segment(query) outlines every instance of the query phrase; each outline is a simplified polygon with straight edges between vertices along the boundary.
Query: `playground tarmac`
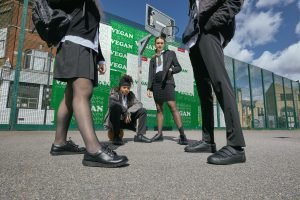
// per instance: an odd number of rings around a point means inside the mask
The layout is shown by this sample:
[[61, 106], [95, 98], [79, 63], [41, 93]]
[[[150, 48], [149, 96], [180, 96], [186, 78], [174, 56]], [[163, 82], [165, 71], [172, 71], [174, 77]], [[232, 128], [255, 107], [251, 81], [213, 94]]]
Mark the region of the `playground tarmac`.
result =
[[[253, 131], [244, 131], [247, 146], [246, 151], [247, 163], [224, 166], [207, 165], [206, 160], [210, 153], [184, 153], [184, 147], [175, 143], [179, 133], [172, 131], [164, 131], [165, 141], [147, 144], [133, 142], [134, 133], [130, 131], [125, 131], [125, 145], [117, 148], [109, 143], [105, 131], [97, 131], [97, 135], [102, 142], [111, 146], [117, 153], [126, 155], [129, 159], [129, 165], [121, 168], [95, 168], [85, 167], [81, 164], [83, 155], [58, 156], [54, 157], [49, 154], [51, 144], [54, 138], [54, 131], [48, 131], [39, 132], [35, 131], [18, 132], [0, 131], [0, 200], [23, 199], [27, 200], [36, 199], [104, 199], [189, 199], [296, 199], [300, 199], [300, 130], [275, 130]], [[215, 132], [217, 148], [221, 148], [226, 143], [224, 130], [219, 130]], [[200, 131], [185, 131], [190, 142], [200, 139]], [[84, 145], [78, 131], [72, 131], [68, 134], [77, 144]], [[156, 133], [150, 130], [147, 134], [150, 138]]]

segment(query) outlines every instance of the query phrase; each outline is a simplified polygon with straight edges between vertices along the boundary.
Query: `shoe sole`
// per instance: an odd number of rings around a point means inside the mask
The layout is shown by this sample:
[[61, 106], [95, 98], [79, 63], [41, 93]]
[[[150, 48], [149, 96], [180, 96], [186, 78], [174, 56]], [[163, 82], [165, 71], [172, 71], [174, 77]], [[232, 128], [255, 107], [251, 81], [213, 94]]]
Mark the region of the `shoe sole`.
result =
[[198, 151], [200, 150], [194, 151], [186, 151], [185, 149], [185, 152], [190, 153], [214, 153], [217, 151], [215, 150], [204, 150]]
[[116, 146], [120, 146], [124, 145], [124, 143], [120, 144], [121, 143], [111, 143]]
[[139, 140], [134, 137], [134, 141], [133, 139], [134, 142], [145, 143], [152, 143], [154, 141], [151, 140], [148, 142], [143, 141]]
[[157, 140], [152, 140], [152, 142], [163, 142], [164, 140], [165, 139], [161, 139]]
[[128, 160], [118, 163], [114, 164], [106, 164], [95, 162], [83, 160], [82, 163], [84, 166], [91, 167], [96, 167], [111, 168], [115, 168], [123, 166], [127, 164]]
[[246, 158], [245, 157], [241, 159], [239, 158], [235, 158], [230, 161], [226, 162], [221, 163], [223, 162], [216, 163], [208, 160], [207, 162], [208, 164], [221, 165], [229, 165], [233, 164], [244, 163], [246, 162]]
[[50, 155], [54, 156], [67, 155], [74, 155], [83, 154], [86, 152], [50, 152]]
[[140, 141], [135, 141], [134, 139], [134, 142], [143, 143], [152, 143], [152, 141], [148, 142]]
[[179, 145], [188, 145], [188, 143], [184, 143], [178, 142]]

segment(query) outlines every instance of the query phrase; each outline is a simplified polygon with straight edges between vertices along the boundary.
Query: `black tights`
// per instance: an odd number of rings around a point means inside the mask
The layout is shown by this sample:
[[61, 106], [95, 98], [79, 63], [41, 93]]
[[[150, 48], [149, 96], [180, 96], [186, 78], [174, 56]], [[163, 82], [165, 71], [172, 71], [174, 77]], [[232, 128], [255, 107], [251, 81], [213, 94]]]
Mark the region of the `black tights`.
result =
[[[180, 114], [177, 109], [175, 101], [168, 101], [167, 104], [172, 114], [174, 120], [180, 132], [180, 134], [184, 134], [182, 122]], [[162, 134], [162, 130], [164, 118], [163, 113], [163, 103], [157, 103], [156, 101], [157, 115], [157, 119], [158, 133], [161, 134]]]
[[57, 124], [54, 144], [63, 144], [66, 142], [67, 134], [70, 123], [73, 113], [77, 122], [78, 127], [88, 152], [93, 153], [97, 152], [101, 147], [97, 137], [94, 129], [92, 115], [90, 107], [90, 100], [92, 95], [93, 89], [92, 82], [88, 79], [82, 78], [73, 79], [68, 82], [65, 91], [63, 100], [62, 100], [58, 110], [57, 119]]

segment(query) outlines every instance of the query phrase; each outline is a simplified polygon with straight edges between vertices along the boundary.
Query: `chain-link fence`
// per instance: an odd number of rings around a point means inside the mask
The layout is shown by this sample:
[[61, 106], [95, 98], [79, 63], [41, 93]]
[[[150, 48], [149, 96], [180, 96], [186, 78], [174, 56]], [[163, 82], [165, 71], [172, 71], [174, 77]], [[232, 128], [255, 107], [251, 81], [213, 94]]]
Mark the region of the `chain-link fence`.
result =
[[[31, 11], [32, 5], [31, 1], [1, 0], [0, 7], [0, 129], [22, 130], [29, 129], [50, 129], [55, 127], [55, 114], [63, 94], [65, 83], [53, 81], [53, 69], [56, 49], [49, 49], [46, 44], [41, 40], [36, 32], [32, 32], [34, 27], [31, 18]], [[241, 122], [243, 128], [299, 128], [300, 114], [300, 91], [299, 82], [292, 81], [257, 67], [233, 59], [225, 56], [226, 68], [234, 88]], [[96, 127], [102, 127], [102, 121], [107, 109], [109, 91], [112, 87], [117, 86], [120, 75], [126, 73], [131, 74], [136, 82], [137, 78], [137, 42], [147, 34], [141, 25], [129, 21], [106, 13], [100, 28], [100, 41], [108, 69], [106, 75], [99, 77], [99, 86], [95, 88], [91, 107]], [[168, 48], [176, 52], [178, 59], [184, 71], [175, 76], [177, 105], [186, 128], [191, 129], [200, 128], [202, 123], [198, 97], [193, 78], [192, 70], [187, 52], [180, 47], [179, 41], [168, 45]], [[148, 127], [152, 128], [156, 126], [156, 114], [154, 102], [146, 97], [147, 76], [149, 61], [154, 52], [153, 39], [146, 48], [143, 60], [142, 101], [148, 112]], [[214, 104], [215, 122], [215, 127], [225, 127], [225, 121], [222, 111], [215, 98]], [[165, 108], [165, 127], [175, 128], [172, 117], [169, 111]], [[136, 86], [131, 89], [136, 92]], [[71, 124], [75, 124], [74, 119]]]
[[45, 43], [40, 39], [36, 32], [32, 32], [34, 27], [31, 18], [31, 13], [32, 3], [27, 1], [3, 0], [0, 3], [0, 64], [1, 68], [0, 99], [0, 110], [1, 114], [0, 119], [0, 126], [5, 125], [14, 130], [17, 126], [28, 125], [38, 125], [42, 126], [49, 125], [53, 125], [54, 111], [50, 106], [52, 86], [52, 79], [54, 59], [53, 50], [49, 49]]

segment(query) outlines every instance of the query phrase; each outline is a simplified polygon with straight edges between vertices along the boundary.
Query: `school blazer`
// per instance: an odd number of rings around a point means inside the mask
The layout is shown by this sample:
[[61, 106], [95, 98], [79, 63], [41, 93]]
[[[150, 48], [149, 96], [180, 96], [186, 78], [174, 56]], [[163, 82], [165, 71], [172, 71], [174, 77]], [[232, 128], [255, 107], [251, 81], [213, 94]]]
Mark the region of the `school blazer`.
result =
[[134, 113], [138, 111], [139, 109], [143, 108], [143, 104], [139, 101], [138, 100], [135, 95], [132, 91], [130, 91], [127, 97], [127, 108], [123, 106], [122, 101], [122, 96], [118, 88], [114, 88], [110, 91], [109, 98], [109, 104], [108, 106], [109, 108], [105, 116], [103, 121], [104, 123], [104, 128], [107, 129], [111, 129], [112, 127], [112, 125], [109, 119], [110, 117], [110, 111], [111, 107], [117, 104], [117, 105], [121, 106], [122, 110], [122, 115], [121, 117], [123, 120], [127, 112], [128, 113]]
[[[244, 2], [244, 0], [199, 0], [199, 20], [200, 30], [203, 30], [205, 32], [211, 32], [209, 33], [219, 32], [223, 35], [224, 39], [223, 47], [225, 47], [230, 41], [233, 38], [235, 30], [235, 15], [239, 13]], [[190, 0], [190, 3], [193, 3], [194, 0]]]
[[[173, 74], [179, 73], [182, 69], [177, 59], [175, 52], [170, 50], [168, 50], [163, 53], [163, 84], [173, 84], [175, 88], [175, 83], [174, 79]], [[155, 77], [156, 71], [156, 66], [157, 68], [156, 62], [156, 58], [154, 55], [150, 61], [149, 67], [148, 84], [147, 89], [151, 91], [152, 91], [153, 87], [153, 82]], [[170, 68], [172, 68], [172, 72], [169, 71]]]
[[[100, 23], [101, 17], [97, 8], [93, 0], [48, 0], [50, 6], [54, 9], [60, 9], [64, 11], [69, 14], [75, 12], [76, 14], [71, 20], [69, 28], [66, 35], [78, 36], [82, 38], [86, 39], [92, 42], [94, 41], [96, 33], [99, 29], [99, 25]], [[99, 43], [98, 45], [98, 53], [96, 57], [97, 62], [101, 61], [105, 61], [101, 48]], [[75, 9], [79, 11], [76, 13]], [[100, 35], [101, 37], [101, 32]]]

